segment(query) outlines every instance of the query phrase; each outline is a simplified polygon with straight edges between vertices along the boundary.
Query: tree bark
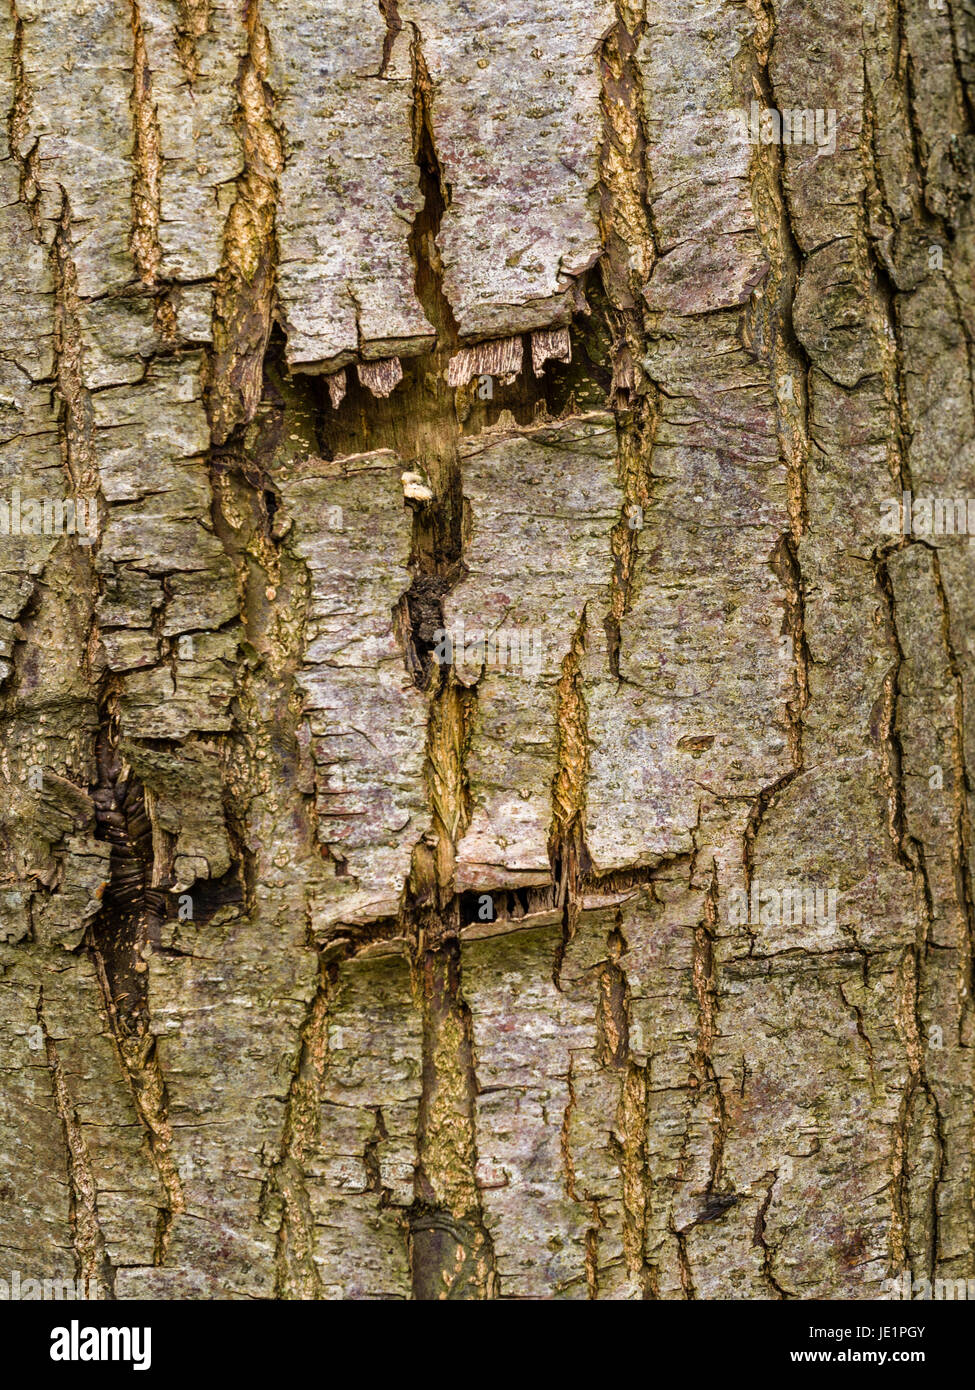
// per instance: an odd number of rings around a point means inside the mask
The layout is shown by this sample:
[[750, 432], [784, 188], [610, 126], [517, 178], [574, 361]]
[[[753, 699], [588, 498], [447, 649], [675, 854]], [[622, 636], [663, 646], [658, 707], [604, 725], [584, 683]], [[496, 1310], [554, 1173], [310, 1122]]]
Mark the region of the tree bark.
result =
[[882, 1297], [886, 1280], [974, 1277], [972, 1022], [975, 627], [975, 278], [972, 0], [699, 0], [483, 0], [144, 0], [10, 1], [0, 20], [0, 252], [0, 825], [0, 1265], [38, 1279], [74, 1276], [103, 1298], [809, 1299]]

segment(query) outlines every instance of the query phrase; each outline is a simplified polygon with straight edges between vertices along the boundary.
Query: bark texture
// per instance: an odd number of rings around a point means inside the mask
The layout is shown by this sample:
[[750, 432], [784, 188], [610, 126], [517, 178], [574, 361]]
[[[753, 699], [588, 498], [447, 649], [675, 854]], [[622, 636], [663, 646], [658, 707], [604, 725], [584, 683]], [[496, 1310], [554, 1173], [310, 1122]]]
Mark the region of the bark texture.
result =
[[[0, 1272], [82, 1279], [106, 1298], [877, 1298], [889, 1276], [975, 1277], [972, 1030], [975, 552], [967, 534], [884, 528], [886, 499], [975, 497], [975, 10], [969, 0], [482, 0], [1, 0], [0, 32], [0, 493], [9, 518], [0, 547]], [[790, 886], [835, 897], [835, 912], [734, 911]], [[36, 524], [27, 498], [98, 517], [87, 537]], [[747, 138], [761, 111], [806, 113], [802, 139]], [[485, 649], [442, 636], [495, 634]]]

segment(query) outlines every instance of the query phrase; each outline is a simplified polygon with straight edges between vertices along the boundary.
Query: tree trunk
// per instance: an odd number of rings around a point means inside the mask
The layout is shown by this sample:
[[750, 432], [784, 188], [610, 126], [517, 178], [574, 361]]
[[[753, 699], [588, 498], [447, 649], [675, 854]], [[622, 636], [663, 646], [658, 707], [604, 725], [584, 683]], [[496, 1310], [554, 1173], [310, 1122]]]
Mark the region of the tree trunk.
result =
[[0, 209], [0, 715], [2, 719], [0, 1277], [77, 1278], [103, 1298], [873, 1298], [898, 1281], [973, 1277], [972, 772], [975, 761], [975, 278], [972, 0], [698, 0], [484, 0], [140, 0], [60, 6], [13, 0], [0, 21], [4, 195]]

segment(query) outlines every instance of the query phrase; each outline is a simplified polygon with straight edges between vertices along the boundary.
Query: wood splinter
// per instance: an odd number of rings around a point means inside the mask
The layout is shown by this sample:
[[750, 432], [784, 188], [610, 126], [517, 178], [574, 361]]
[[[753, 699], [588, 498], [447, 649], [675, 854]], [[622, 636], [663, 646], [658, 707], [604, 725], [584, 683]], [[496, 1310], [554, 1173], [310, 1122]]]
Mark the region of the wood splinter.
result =
[[522, 338], [518, 336], [489, 341], [463, 348], [450, 359], [447, 370], [447, 384], [454, 388], [465, 386], [473, 377], [487, 376], [499, 377], [508, 385], [522, 370], [523, 354]]
[[345, 368], [326, 377], [332, 409], [337, 410], [345, 397], [347, 389], [347, 376]]
[[399, 356], [377, 361], [360, 363], [357, 368], [359, 379], [362, 385], [367, 387], [376, 397], [387, 397], [402, 379], [403, 373]]
[[549, 330], [539, 330], [532, 333], [531, 338], [532, 364], [535, 376], [542, 376], [545, 364], [548, 359], [567, 363], [571, 362], [571, 342], [568, 327], [562, 327]]

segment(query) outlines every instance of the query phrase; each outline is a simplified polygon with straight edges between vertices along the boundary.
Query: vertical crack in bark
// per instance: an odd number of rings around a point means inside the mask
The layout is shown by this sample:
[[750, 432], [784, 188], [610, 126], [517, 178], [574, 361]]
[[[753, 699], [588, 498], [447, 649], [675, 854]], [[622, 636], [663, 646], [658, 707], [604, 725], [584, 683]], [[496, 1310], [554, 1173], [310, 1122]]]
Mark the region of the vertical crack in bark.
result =
[[297, 1063], [289, 1088], [280, 1153], [265, 1182], [260, 1203], [265, 1212], [274, 1200], [281, 1210], [276, 1243], [274, 1297], [280, 1299], [322, 1299], [325, 1295], [315, 1258], [314, 1220], [304, 1176], [305, 1163], [317, 1152], [321, 1125], [321, 1093], [328, 1055], [328, 1019], [330, 979], [321, 965], [318, 986], [302, 1029]]
[[[756, 145], [752, 163], [752, 199], [758, 231], [769, 265], [761, 296], [756, 300], [756, 322], [747, 316], [743, 322], [743, 340], [749, 351], [768, 362], [779, 448], [786, 467], [789, 526], [772, 555], [772, 567], [786, 592], [785, 625], [792, 644], [794, 694], [788, 704], [790, 748], [796, 774], [803, 769], [803, 717], [809, 701], [810, 656], [805, 627], [805, 588], [801, 565], [801, 543], [808, 525], [806, 481], [810, 447], [811, 360], [794, 332], [793, 308], [805, 261], [794, 229], [784, 173], [784, 155], [780, 144]], [[768, 65], [776, 31], [775, 12], [767, 0], [761, 0], [756, 11], [758, 22], [754, 38], [755, 62], [754, 79], [766, 108], [779, 109]]]
[[698, 1032], [694, 1058], [694, 1064], [706, 1085], [714, 1090], [714, 1122], [709, 1174], [706, 1192], [707, 1198], [724, 1195], [723, 1155], [729, 1122], [722, 1086], [713, 1066], [712, 1054], [717, 1028], [718, 999], [714, 943], [717, 926], [717, 871], [715, 866], [704, 901], [704, 912], [701, 920], [694, 929], [692, 960], [692, 981], [698, 1008]]
[[455, 891], [454, 874], [456, 847], [471, 820], [465, 763], [477, 693], [460, 684], [452, 667], [437, 669], [437, 684], [431, 696], [427, 738], [426, 783], [433, 824], [432, 835], [415, 846], [404, 915], [414, 937], [414, 974], [422, 1021], [422, 1079], [418, 1121], [414, 1203], [410, 1213], [411, 1276], [414, 1296], [419, 1299], [492, 1298], [498, 1296], [493, 1246], [485, 1227], [476, 1177], [476, 1101], [478, 1090], [471, 1015], [463, 996], [459, 939], [460, 900]]
[[[865, 1027], [863, 1010], [857, 1003], [848, 997], [841, 980], [839, 984], [839, 993], [844, 1005], [853, 1014], [857, 1035], [864, 1044], [870, 1078], [871, 1089], [874, 1094], [878, 1095], [878, 1078], [875, 1063], [874, 1047]], [[869, 958], [865, 953], [862, 958], [863, 963], [864, 979], [866, 979], [869, 967]]]
[[449, 902], [453, 890], [456, 847], [470, 824], [471, 810], [466, 763], [476, 703], [476, 688], [468, 689], [458, 681], [451, 666], [444, 677], [440, 689], [431, 702], [428, 730], [426, 773], [429, 799], [432, 811], [436, 856], [436, 882], [441, 905]]
[[584, 1241], [584, 1264], [588, 1296], [591, 1301], [597, 1300], [599, 1295], [599, 1270], [598, 1263], [599, 1237], [598, 1206], [594, 1203], [594, 1217], [596, 1224], [586, 1230]]
[[789, 744], [793, 768], [786, 781], [776, 785], [778, 791], [804, 769], [804, 748], [803, 743], [804, 715], [809, 702], [809, 674], [810, 658], [805, 627], [805, 604], [804, 583], [794, 530], [782, 536], [773, 553], [772, 566], [782, 586], [785, 596], [785, 623], [793, 648], [793, 696], [787, 702]]
[[903, 778], [903, 752], [897, 720], [900, 680], [905, 658], [897, 627], [894, 590], [885, 553], [877, 551], [872, 555], [878, 590], [882, 598], [888, 641], [893, 653], [893, 663], [884, 681], [884, 698], [882, 747], [883, 751], [883, 776], [888, 798], [888, 832], [898, 861], [911, 874], [925, 907], [923, 929], [919, 936], [918, 946], [923, 947], [928, 939], [933, 921], [933, 895], [925, 871], [923, 847], [909, 832]]
[[274, 313], [277, 252], [276, 221], [278, 178], [285, 165], [283, 136], [273, 117], [274, 98], [268, 85], [269, 39], [260, 15], [259, 0], [248, 0], [245, 13], [248, 47], [239, 69], [237, 126], [242, 146], [244, 165], [224, 230], [223, 261], [214, 287], [213, 346], [206, 368], [205, 391], [213, 444], [223, 445], [235, 429], [252, 421], [260, 402], [263, 385], [263, 369]]
[[376, 1106], [374, 1110], [375, 1122], [373, 1132], [365, 1142], [363, 1154], [363, 1163], [367, 1176], [367, 1189], [379, 1196], [381, 1207], [388, 1203], [391, 1193], [382, 1181], [381, 1160], [379, 1154], [380, 1146], [389, 1139], [389, 1135], [381, 1106]]
[[418, 1122], [414, 1204], [410, 1214], [411, 1267], [414, 1296], [419, 1299], [497, 1297], [493, 1245], [486, 1231], [476, 1180], [476, 1100], [478, 1092], [471, 1013], [463, 997], [459, 940], [460, 898], [455, 894], [454, 873], [456, 847], [471, 819], [465, 762], [477, 692], [460, 685], [452, 667], [441, 670], [431, 699], [427, 743], [426, 778], [433, 823], [432, 836], [415, 846], [404, 917], [414, 936], [415, 981], [422, 1018], [422, 1079]]
[[598, 1031], [597, 1054], [602, 1065], [620, 1073], [620, 1087], [611, 1142], [616, 1151], [620, 1170], [623, 1219], [622, 1236], [624, 1265], [644, 1298], [650, 1297], [652, 1279], [647, 1260], [647, 1220], [650, 1196], [646, 1135], [649, 1100], [649, 1066], [637, 1064], [632, 1055], [630, 1037], [630, 986], [620, 961], [627, 948], [622, 929], [622, 912], [617, 909], [616, 924], [607, 937], [608, 957], [600, 969], [598, 980], [599, 993], [597, 1017]]
[[39, 991], [36, 1014], [45, 1044], [47, 1062], [51, 1073], [53, 1098], [63, 1129], [68, 1161], [68, 1179], [70, 1212], [78, 1280], [85, 1287], [86, 1295], [114, 1299], [114, 1273], [108, 1256], [99, 1218], [96, 1184], [82, 1126], [68, 1086], [64, 1068], [54, 1040], [48, 1029], [44, 1013], [42, 987]]
[[195, 83], [199, 74], [199, 42], [208, 33], [212, 0], [176, 0], [178, 16], [174, 31], [175, 46], [190, 87]]
[[413, 83], [413, 110], [412, 114], [414, 158], [419, 172], [423, 204], [414, 221], [408, 241], [416, 270], [415, 291], [426, 316], [437, 332], [437, 343], [432, 367], [439, 379], [446, 366], [446, 360], [457, 346], [458, 336], [456, 322], [443, 288], [444, 269], [437, 241], [443, 215], [450, 203], [451, 195], [436, 149], [433, 120], [433, 88], [423, 53], [421, 35], [416, 25], [412, 24], [411, 56]]
[[603, 254], [600, 261], [601, 278], [613, 311], [613, 398], [619, 404], [646, 393], [649, 384], [642, 363], [645, 350], [642, 292], [651, 275], [657, 256], [652, 224], [642, 75], [637, 56], [637, 47], [646, 27], [644, 8], [619, 0], [616, 20], [603, 41], [599, 55], [601, 86], [602, 134], [598, 157], [599, 187], [599, 218]]
[[622, 1185], [624, 1259], [629, 1273], [639, 1283], [644, 1299], [653, 1297], [654, 1275], [648, 1263], [647, 1236], [647, 1223], [650, 1207], [650, 1185], [646, 1139], [650, 1091], [649, 1065], [641, 1066], [631, 1059], [625, 1063], [617, 1109], [617, 1129], [619, 1133], [619, 1157]]
[[888, 828], [898, 862], [908, 871], [915, 885], [917, 902], [923, 905], [915, 943], [907, 950], [899, 968], [902, 982], [895, 1020], [906, 1050], [909, 1076], [895, 1129], [893, 1157], [892, 1215], [890, 1241], [892, 1269], [909, 1266], [914, 1274], [920, 1267], [932, 1278], [938, 1249], [938, 1186], [943, 1176], [945, 1148], [939, 1140], [937, 1162], [932, 1169], [927, 1231], [919, 1242], [918, 1226], [911, 1209], [918, 1182], [912, 1166], [914, 1116], [918, 1104], [933, 1111], [936, 1132], [940, 1134], [942, 1125], [937, 1099], [925, 1075], [922, 1044], [921, 999], [926, 955], [934, 917], [934, 900], [925, 865], [923, 846], [909, 833], [903, 777], [903, 753], [897, 721], [900, 676], [905, 659], [897, 628], [894, 590], [887, 566], [887, 556], [874, 552], [874, 565], [878, 587], [883, 598], [888, 637], [896, 658], [884, 684], [884, 779], [888, 794]]
[[752, 1244], [762, 1250], [762, 1274], [771, 1289], [773, 1298], [780, 1300], [785, 1300], [795, 1296], [783, 1289], [776, 1277], [773, 1263], [775, 1251], [766, 1241], [766, 1230], [768, 1213], [772, 1202], [775, 1185], [778, 1179], [778, 1172], [766, 1173], [764, 1179], [768, 1184], [766, 1193], [756, 1214]]
[[619, 0], [616, 20], [603, 41], [600, 52], [602, 131], [598, 161], [600, 197], [599, 218], [603, 250], [599, 270], [609, 305], [613, 374], [610, 398], [617, 418], [620, 478], [624, 498], [621, 516], [611, 535], [612, 571], [610, 609], [605, 620], [611, 672], [620, 678], [621, 624], [630, 600], [643, 513], [650, 503], [652, 451], [659, 420], [658, 388], [645, 371], [646, 333], [642, 309], [644, 288], [650, 278], [657, 256], [651, 209], [642, 75], [637, 55], [638, 44], [646, 29], [645, 8]]
[[68, 559], [78, 576], [78, 593], [87, 596], [87, 638], [85, 654], [86, 673], [96, 685], [101, 682], [102, 668], [94, 595], [100, 591], [101, 581], [96, 562], [105, 508], [95, 442], [94, 413], [90, 393], [84, 383], [82, 336], [76, 267], [73, 256], [71, 207], [66, 193], [62, 187], [60, 213], [49, 251], [49, 260], [54, 284], [53, 335], [54, 388], [57, 400], [57, 424], [60, 458], [65, 477], [76, 502], [82, 501], [96, 520], [96, 534], [91, 546], [71, 546]]
[[583, 608], [578, 626], [562, 664], [556, 699], [556, 771], [552, 785], [552, 819], [549, 836], [549, 849], [556, 903], [565, 906], [567, 935], [562, 947], [570, 937], [577, 908], [575, 901], [581, 879], [589, 873], [591, 866], [585, 843], [586, 790], [589, 761], [588, 715], [584, 692], [583, 662], [586, 650], [587, 608]]
[[697, 1295], [693, 1280], [691, 1268], [687, 1252], [687, 1240], [686, 1233], [676, 1227], [671, 1216], [669, 1228], [675, 1242], [677, 1256], [678, 1274], [681, 1287], [685, 1300], [692, 1301], [697, 1300]]
[[495, 1298], [497, 1290], [493, 1245], [485, 1227], [476, 1177], [476, 1148], [475, 1125], [477, 1089], [471, 1016], [462, 994], [459, 942], [455, 934], [434, 943], [425, 933], [419, 949], [417, 974], [423, 1020], [422, 1088], [418, 1118], [415, 1199], [410, 1215], [413, 1293], [418, 1300]]
[[946, 1146], [943, 1120], [936, 1096], [926, 1076], [921, 1036], [920, 999], [922, 983], [922, 956], [916, 947], [905, 952], [898, 969], [899, 985], [895, 1020], [906, 1051], [910, 1078], [902, 1099], [895, 1131], [893, 1158], [892, 1216], [890, 1242], [892, 1269], [909, 1268], [914, 1278], [921, 1269], [926, 1277], [933, 1279], [939, 1256], [939, 1188], [945, 1177]]
[[[463, 506], [462, 483], [458, 452], [460, 430], [454, 390], [447, 384], [447, 365], [458, 338], [455, 320], [443, 289], [443, 267], [436, 239], [451, 194], [443, 176], [434, 141], [432, 117], [432, 88], [423, 55], [419, 30], [412, 24], [411, 58], [413, 78], [413, 148], [423, 201], [407, 239], [415, 270], [415, 292], [428, 320], [436, 330], [437, 339], [426, 370], [416, 377], [411, 371], [408, 389], [414, 400], [404, 401], [405, 433], [393, 443], [405, 456], [418, 460], [430, 481], [434, 496], [431, 506], [415, 508], [411, 563], [414, 579], [404, 601], [415, 675], [421, 685], [431, 685], [433, 633], [443, 626], [442, 600], [461, 574]], [[447, 687], [439, 681], [436, 690], [442, 696]]]
[[[879, 339], [884, 356], [884, 380], [893, 422], [892, 435], [898, 445], [898, 467], [894, 474], [904, 491], [913, 488], [908, 458], [912, 434], [906, 408], [906, 362], [899, 308], [901, 299], [896, 266], [886, 242], [895, 242], [901, 230], [885, 195], [878, 144], [880, 127], [874, 94], [865, 61], [863, 115], [865, 137], [862, 145], [864, 175], [863, 212], [867, 250], [885, 310], [887, 332]], [[910, 138], [916, 183], [908, 184], [913, 220], [920, 235], [946, 249], [956, 238], [959, 225], [949, 209], [940, 213], [928, 206], [925, 191], [925, 174], [919, 149], [920, 140], [913, 87], [910, 76], [906, 33], [898, 5], [896, 13], [899, 39], [895, 78], [900, 81], [907, 131]], [[975, 413], [975, 339], [953, 275], [954, 266], [951, 262], [939, 272], [955, 312], [958, 329], [964, 339], [968, 366], [970, 402]]]
[[918, 114], [917, 94], [913, 60], [909, 47], [902, 0], [890, 0], [891, 33], [892, 47], [896, 56], [895, 77], [901, 89], [907, 133], [910, 140], [912, 160], [917, 177], [922, 205], [927, 203], [928, 144], [924, 136]]
[[494, 1251], [484, 1223], [477, 1183], [476, 1113], [478, 1092], [472, 1018], [463, 995], [459, 945], [460, 903], [453, 878], [457, 846], [471, 819], [465, 762], [477, 694], [458, 682], [450, 666], [438, 674], [438, 686], [431, 698], [427, 732], [427, 793], [433, 819], [433, 834], [414, 849], [405, 914], [414, 938], [414, 976], [423, 1022], [423, 1069], [417, 1137], [416, 1196], [410, 1216], [410, 1263], [415, 1298], [497, 1298]]
[[[774, 805], [776, 796], [792, 782], [797, 774], [797, 770], [792, 768], [773, 783], [762, 789], [755, 799], [747, 816], [742, 845], [742, 873], [745, 895], [750, 893], [754, 874], [755, 844], [770, 808]], [[749, 955], [754, 954], [755, 936], [747, 919], [743, 924], [749, 939]]]
[[[589, 1208], [593, 1224], [586, 1229], [583, 1238], [583, 1267], [588, 1299], [597, 1300], [599, 1293], [599, 1231], [605, 1224], [600, 1211], [599, 1200], [580, 1190], [578, 1177], [571, 1142], [573, 1116], [579, 1104], [575, 1082], [575, 1055], [570, 1049], [565, 1077], [567, 1096], [560, 1127], [559, 1146], [563, 1183], [566, 1195], [571, 1202]], [[578, 1276], [567, 1279], [556, 1291], [561, 1293], [569, 1286], [578, 1282]]]
[[598, 1032], [597, 1051], [602, 1065], [612, 1069], [625, 1068], [629, 1054], [629, 991], [626, 976], [618, 963], [622, 948], [622, 940], [618, 931], [611, 933], [609, 942], [610, 956], [602, 965], [598, 974], [598, 999], [597, 1020]]
[[560, 1154], [563, 1182], [566, 1194], [570, 1200], [577, 1203], [581, 1201], [577, 1187], [577, 1178], [570, 1140], [572, 1116], [577, 1104], [574, 1080], [574, 1054], [570, 1051], [568, 1055], [566, 1073], [566, 1086], [567, 1098], [563, 1113], [560, 1131]]
[[157, 108], [153, 100], [152, 75], [149, 64], [139, 0], [131, 0], [130, 10], [133, 39], [133, 87], [131, 97], [133, 133], [132, 223], [130, 237], [130, 247], [139, 279], [147, 287], [155, 287], [161, 264], [162, 256], [159, 238], [161, 153]]
[[948, 27], [951, 43], [952, 58], [957, 88], [961, 95], [960, 105], [965, 114], [969, 131], [975, 128], [975, 83], [972, 79], [970, 62], [967, 71], [960, 52], [959, 33], [965, 25], [969, 26], [967, 32], [969, 52], [974, 45], [972, 38], [971, 6], [966, 6], [965, 0], [947, 0]]
[[397, 0], [378, 0], [379, 8], [386, 25], [381, 63], [378, 76], [384, 77], [388, 69], [396, 39], [402, 30], [403, 26], [398, 7]]
[[96, 837], [110, 843], [109, 880], [103, 890], [100, 910], [86, 931], [85, 942], [95, 967], [120, 1066], [132, 1095], [137, 1115], [145, 1129], [150, 1153], [166, 1201], [159, 1213], [153, 1256], [155, 1266], [166, 1262], [174, 1219], [186, 1206], [172, 1148], [173, 1136], [168, 1117], [168, 1095], [150, 1025], [148, 989], [149, 959], [160, 938], [160, 928], [166, 914], [165, 891], [154, 886], [154, 853], [152, 828], [147, 815], [144, 788], [129, 768], [123, 766], [117, 751], [117, 715], [110, 695], [103, 708], [96, 748], [97, 783], [92, 792], [96, 819]]
[[903, 491], [912, 489], [912, 476], [910, 462], [910, 443], [912, 435], [906, 407], [904, 354], [897, 287], [883, 258], [879, 253], [870, 232], [868, 210], [863, 207], [863, 238], [881, 305], [883, 330], [878, 336], [882, 358], [882, 378], [890, 428], [887, 438], [888, 464], [892, 478]]
[[952, 727], [955, 805], [955, 842], [953, 849], [958, 900], [965, 920], [967, 937], [962, 994], [970, 1001], [973, 985], [972, 963], [975, 950], [975, 891], [973, 887], [971, 869], [972, 831], [970, 815], [972, 784], [965, 756], [964, 680], [957, 650], [952, 636], [950, 611], [937, 548], [931, 546], [933, 575], [941, 609], [942, 639], [951, 675], [953, 695], [952, 708]]
[[63, 461], [75, 493], [86, 497], [94, 495], [100, 485], [94, 441], [94, 422], [90, 393], [84, 385], [82, 367], [82, 341], [76, 271], [72, 248], [72, 216], [67, 194], [62, 187], [60, 214], [51, 247], [51, 260], [55, 290], [54, 319], [54, 350], [56, 387], [60, 399], [59, 422], [61, 433]]
[[612, 562], [610, 607], [604, 621], [607, 640], [610, 671], [617, 679], [621, 679], [622, 623], [630, 605], [639, 548], [639, 538], [644, 514], [650, 505], [652, 476], [651, 467], [653, 448], [659, 422], [658, 393], [651, 383], [645, 382], [645, 393], [636, 396], [631, 407], [616, 406], [619, 474], [623, 495], [622, 515], [612, 530], [610, 541]]
[[10, 0], [10, 11], [14, 28], [11, 50], [11, 75], [12, 99], [7, 118], [7, 126], [10, 151], [19, 171], [19, 199], [26, 205], [34, 239], [43, 245], [39, 203], [40, 191], [37, 178], [38, 142], [36, 137], [29, 149], [23, 149], [29, 134], [33, 98], [24, 63], [24, 25], [15, 0]]

